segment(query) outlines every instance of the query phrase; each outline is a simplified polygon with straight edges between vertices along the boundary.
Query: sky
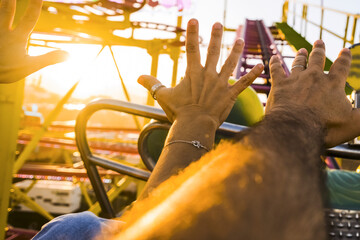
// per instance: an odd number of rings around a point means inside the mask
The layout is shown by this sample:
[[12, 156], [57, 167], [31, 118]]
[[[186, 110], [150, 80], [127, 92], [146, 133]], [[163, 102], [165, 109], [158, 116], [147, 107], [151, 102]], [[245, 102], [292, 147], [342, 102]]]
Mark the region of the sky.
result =
[[[96, 55], [101, 47], [92, 45], [71, 45], [67, 44], [59, 46], [71, 54], [70, 61], [53, 66], [48, 67], [30, 77], [28, 83], [34, 82], [41, 73], [42, 77], [41, 86], [49, 90], [63, 95], [75, 82], [81, 80], [74, 94], [75, 97], [86, 98], [92, 95], [104, 95], [121, 100], [125, 99], [115, 67], [108, 49], [104, 50], [95, 61]], [[144, 49], [117, 46], [113, 48], [121, 74], [129, 91], [133, 102], [144, 104], [147, 91], [137, 84], [136, 80], [141, 74], [150, 74], [151, 59]], [[246, 18], [255, 19], [263, 19], [266, 24], [270, 25], [281, 20], [283, 0], [227, 0], [225, 26], [229, 28], [235, 28], [244, 23]], [[187, 27], [186, 22], [192, 18], [198, 18], [200, 26], [200, 35], [203, 39], [201, 51], [203, 60], [205, 59], [206, 49], [209, 39], [212, 24], [218, 21], [224, 24], [224, 10], [225, 4], [224, 0], [193, 0], [193, 6], [183, 13], [183, 28]], [[176, 25], [177, 9], [153, 8], [146, 6], [141, 10], [131, 15], [131, 20], [141, 20]], [[356, 0], [324, 0], [324, 5], [339, 10], [355, 13], [360, 13], [360, 2]], [[167, 55], [162, 55], [159, 62], [158, 77], [165, 85], [170, 86], [172, 63]], [[343, 33], [345, 20], [338, 16], [329, 14], [325, 19], [325, 25], [339, 33]], [[323, 35], [330, 40], [326, 41], [330, 58], [334, 59], [342, 47], [341, 41], [331, 40], [331, 36]], [[166, 33], [146, 30], [138, 33], [143, 37], [149, 38], [158, 37], [170, 37]], [[186, 59], [183, 54], [179, 61], [178, 80], [185, 73]], [[230, 47], [235, 39], [234, 33], [225, 33], [224, 44]], [[318, 38], [318, 33], [309, 26], [307, 37], [311, 43]], [[39, 48], [30, 48], [30, 54], [36, 55], [49, 51], [49, 49]], [[316, 22], [319, 17], [319, 13], [315, 11], [310, 13]], [[319, 5], [321, 0], [312, 1], [307, 1]], [[226, 51], [223, 52], [222, 63], [226, 58]], [[299, 22], [294, 26], [299, 28]]]

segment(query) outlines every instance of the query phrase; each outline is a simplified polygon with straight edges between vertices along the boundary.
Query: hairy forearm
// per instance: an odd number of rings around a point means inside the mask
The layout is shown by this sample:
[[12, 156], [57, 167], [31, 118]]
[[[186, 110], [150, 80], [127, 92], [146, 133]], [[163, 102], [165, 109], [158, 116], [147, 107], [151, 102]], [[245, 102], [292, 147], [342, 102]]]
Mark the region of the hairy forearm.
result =
[[[140, 201], [124, 219], [128, 224], [121, 235], [135, 239], [153, 238], [208, 239], [212, 238], [227, 239], [236, 236], [247, 239], [325, 239], [325, 223], [323, 215], [322, 184], [320, 165], [320, 155], [322, 151], [324, 132], [321, 124], [317, 121], [316, 116], [307, 110], [291, 111], [272, 111], [259, 125], [242, 133], [237, 142], [220, 144], [216, 149], [188, 167], [179, 176], [174, 176], [154, 190], [150, 197], [144, 201]], [[139, 232], [135, 229], [146, 229], [146, 231]]]
[[[184, 169], [193, 162], [199, 159], [202, 155], [206, 153], [206, 149], [210, 150], [214, 144], [215, 132], [217, 128], [216, 123], [209, 117], [201, 115], [191, 115], [189, 116], [185, 116], [175, 120], [170, 129], [164, 147], [154, 170], [140, 198], [141, 199], [148, 196], [149, 193], [161, 183], [168, 179], [171, 176], [176, 174]], [[194, 140], [198, 141], [206, 148], [197, 148], [189, 143]], [[189, 142], [188, 143], [180, 142], [177, 140]]]
[[[254, 222], [263, 219], [263, 225], [276, 215], [275, 225], [282, 226], [284, 239], [325, 239], [325, 223], [323, 215], [323, 189], [322, 167], [320, 156], [323, 152], [325, 131], [322, 123], [319, 122], [315, 114], [306, 109], [294, 109], [290, 111], [285, 109], [279, 109], [273, 111], [257, 126], [242, 133], [239, 137], [239, 145], [255, 153], [252, 159], [248, 159], [244, 161], [255, 161], [257, 166], [249, 165], [242, 170], [243, 174], [261, 175], [261, 183], [252, 180], [239, 194], [251, 194], [247, 200], [248, 206], [253, 211], [248, 213], [254, 215]], [[278, 237], [282, 236], [280, 231]], [[262, 215], [266, 212], [266, 216]]]
[[[235, 137], [235, 141], [238, 140], [245, 146], [249, 146], [258, 150], [263, 154], [275, 159], [275, 158], [280, 157], [285, 164], [308, 164], [318, 166], [320, 162], [313, 159], [318, 158], [324, 149], [324, 141], [325, 131], [324, 124], [318, 120], [316, 114], [307, 109], [299, 108], [290, 110], [283, 108], [279, 108], [268, 113], [262, 121], [254, 127], [242, 132]], [[293, 161], [290, 159], [296, 159], [297, 161]]]

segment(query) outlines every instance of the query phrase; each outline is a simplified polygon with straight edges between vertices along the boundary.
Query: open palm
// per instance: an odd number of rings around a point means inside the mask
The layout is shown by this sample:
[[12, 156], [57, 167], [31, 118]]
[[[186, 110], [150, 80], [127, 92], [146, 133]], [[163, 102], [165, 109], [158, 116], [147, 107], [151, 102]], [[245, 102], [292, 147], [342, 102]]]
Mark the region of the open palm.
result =
[[64, 61], [67, 57], [67, 53], [59, 50], [38, 56], [31, 56], [27, 55], [27, 44], [29, 36], [34, 27], [41, 12], [42, 0], [30, 0], [28, 7], [23, 17], [16, 27], [17, 28], [12, 28], [16, 7], [16, 0], [1, 0], [0, 5], [0, 83], [11, 83], [19, 80], [34, 72], [39, 70], [44, 67]]

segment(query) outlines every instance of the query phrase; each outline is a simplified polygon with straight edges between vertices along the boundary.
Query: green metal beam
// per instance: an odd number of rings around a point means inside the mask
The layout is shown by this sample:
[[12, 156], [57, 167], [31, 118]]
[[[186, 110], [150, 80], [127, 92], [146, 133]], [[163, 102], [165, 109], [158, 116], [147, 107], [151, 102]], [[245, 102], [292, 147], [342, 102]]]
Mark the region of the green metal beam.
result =
[[[304, 48], [310, 53], [312, 50], [312, 44], [311, 44], [302, 36], [298, 33], [291, 27], [285, 22], [280, 22], [282, 23], [277, 22], [279, 23], [276, 23], [276, 26], [280, 32], [284, 35], [287, 42], [297, 50]], [[324, 71], [329, 71], [331, 66], [333, 62], [328, 58], [326, 58]], [[347, 95], [351, 94], [352, 90], [352, 89], [347, 85], [346, 84], [345, 91]]]
[[[290, 45], [291, 45], [297, 50], [304, 48], [310, 53], [312, 50], [312, 44], [311, 44], [302, 36], [298, 33], [291, 27], [285, 22], [280, 22], [282, 23], [276, 23], [276, 26], [281, 32], [285, 37], [285, 38]], [[325, 66], [324, 70], [328, 72], [332, 64], [332, 61], [328, 58], [326, 58]]]

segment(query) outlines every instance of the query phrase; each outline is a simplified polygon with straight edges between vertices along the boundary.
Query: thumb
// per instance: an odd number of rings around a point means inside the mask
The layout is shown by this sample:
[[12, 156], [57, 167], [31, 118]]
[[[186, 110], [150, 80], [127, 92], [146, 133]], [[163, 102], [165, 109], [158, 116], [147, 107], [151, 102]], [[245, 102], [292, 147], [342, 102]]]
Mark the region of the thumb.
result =
[[354, 137], [360, 136], [360, 108], [353, 108], [352, 113], [352, 115], [351, 120], [352, 120], [350, 124], [351, 126], [355, 126], [353, 127], [357, 129], [354, 129], [354, 133], [356, 136]]
[[140, 84], [144, 87], [149, 91], [151, 91], [152, 86], [159, 83], [160, 84], [162, 83], [156, 78], [152, 76], [148, 75], [142, 75], [137, 79], [139, 80], [137, 80], [139, 84]]
[[359, 126], [360, 118], [360, 109], [356, 108], [353, 108], [351, 118], [342, 125], [328, 128], [327, 134], [325, 138], [325, 143], [327, 147], [332, 147], [337, 145], [351, 140], [359, 136], [360, 136], [360, 124]]
[[158, 99], [159, 96], [161, 99], [161, 95], [158, 93], [162, 92], [163, 89], [167, 89], [166, 88], [159, 80], [152, 76], [148, 75], [141, 75], [138, 79], [138, 83], [145, 87], [150, 93], [154, 98], [154, 99]]

